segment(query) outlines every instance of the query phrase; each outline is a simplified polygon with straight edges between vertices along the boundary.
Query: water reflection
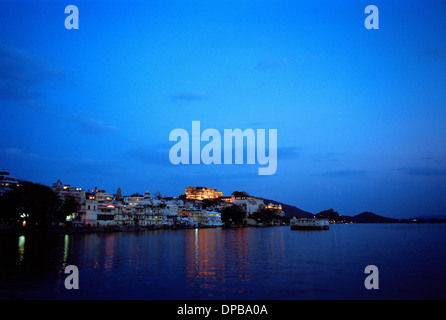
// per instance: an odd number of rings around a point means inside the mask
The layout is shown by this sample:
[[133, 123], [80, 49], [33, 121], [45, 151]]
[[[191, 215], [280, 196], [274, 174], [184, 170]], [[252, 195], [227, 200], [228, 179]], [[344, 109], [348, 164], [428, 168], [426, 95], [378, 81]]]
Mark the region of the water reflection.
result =
[[281, 264], [284, 260], [286, 255], [285, 252], [284, 228], [271, 228], [270, 232], [271, 234], [269, 238], [269, 242], [266, 243], [268, 255], [268, 260], [272, 267], [277, 268], [282, 268]]
[[62, 264], [63, 268], [65, 268], [67, 264], [67, 260], [69, 247], [69, 238], [70, 238], [68, 234], [65, 234], [64, 239], [63, 256], [63, 260]]
[[[186, 276], [189, 280], [188, 285], [191, 289], [192, 295], [197, 294], [201, 295], [205, 292], [210, 297], [219, 297], [223, 298], [226, 296], [225, 287], [227, 282], [236, 280], [238, 282], [249, 281], [250, 277], [250, 269], [248, 257], [247, 232], [245, 228], [231, 230], [215, 229], [195, 229], [193, 233], [188, 233], [186, 237], [185, 260], [186, 258]], [[237, 286], [236, 292], [244, 291], [243, 286]]]
[[115, 254], [114, 249], [115, 236], [114, 234], [110, 234], [106, 236], [105, 245], [105, 251], [104, 268], [107, 273], [106, 272], [107, 275], [111, 274], [113, 265], [114, 257]]
[[32, 270], [32, 275], [52, 286], [57, 295], [68, 294], [63, 285], [66, 275], [64, 271], [65, 267], [72, 264], [78, 266], [83, 276], [90, 276], [91, 290], [107, 290], [118, 285], [120, 277], [125, 274], [126, 283], [133, 283], [134, 288], [144, 288], [144, 294], [152, 295], [147, 289], [166, 293], [172, 289], [166, 283], [178, 284], [177, 279], [184, 280], [185, 298], [226, 298], [244, 294], [252, 294], [255, 283], [262, 280], [257, 277], [259, 265], [267, 272], [276, 272], [282, 268], [285, 255], [283, 230], [271, 228], [260, 233], [248, 228], [230, 229], [163, 230], [140, 233], [82, 234], [48, 236], [26, 236], [22, 236], [14, 239], [16, 246], [15, 252], [17, 269]]
[[[235, 230], [236, 241], [232, 242], [233, 241], [227, 242], [227, 250], [234, 250], [237, 254], [232, 258], [235, 258], [234, 263], [237, 271], [236, 276], [240, 281], [249, 281], [250, 277], [249, 268], [250, 270], [250, 264], [248, 258], [249, 243], [248, 242], [248, 228], [240, 228]], [[239, 291], [240, 293], [244, 290], [240, 289]]]
[[[435, 249], [446, 245], [446, 235], [443, 225], [423, 226], [394, 225], [385, 227], [364, 225], [343, 226], [339, 225], [327, 232], [292, 232], [287, 228], [200, 229], [194, 230], [162, 230], [134, 233], [53, 235], [0, 236], [0, 298], [15, 299], [19, 298], [46, 299], [58, 298], [111, 299], [283, 299], [371, 298], [370, 293], [364, 290], [363, 266], [374, 262], [382, 268], [382, 281], [387, 284], [386, 289], [380, 292], [382, 298], [444, 298], [446, 253]], [[77, 265], [80, 272], [80, 290], [66, 290], [64, 286], [66, 275], [63, 271], [66, 265]]]
[[25, 236], [23, 235], [18, 238], [18, 256], [17, 265], [20, 266], [21, 266], [24, 258], [25, 248]]

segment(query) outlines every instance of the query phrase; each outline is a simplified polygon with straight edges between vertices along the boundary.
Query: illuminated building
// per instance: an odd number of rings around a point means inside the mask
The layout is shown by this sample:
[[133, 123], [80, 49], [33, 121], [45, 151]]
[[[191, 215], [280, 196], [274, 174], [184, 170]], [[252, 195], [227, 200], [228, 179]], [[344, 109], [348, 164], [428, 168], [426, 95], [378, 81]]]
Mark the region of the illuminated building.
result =
[[53, 184], [51, 188], [59, 197], [62, 201], [64, 201], [69, 197], [75, 198], [79, 203], [82, 203], [85, 198], [86, 192], [80, 188], [76, 187], [72, 187], [72, 186], [67, 184], [63, 184], [60, 179], [55, 183]]
[[123, 199], [123, 203], [128, 207], [126, 208], [130, 208], [138, 206], [146, 206], [151, 204], [152, 202], [149, 196], [147, 196], [148, 192], [146, 192], [146, 196], [142, 196], [141, 194], [137, 193], [135, 193], [129, 196], [124, 196]]
[[201, 200], [208, 199], [214, 199], [222, 197], [222, 192], [217, 190], [218, 189], [214, 189], [203, 187], [194, 187], [190, 186], [185, 188], [185, 194], [187, 199]]
[[87, 196], [87, 192], [81, 188], [77, 187], [73, 187], [68, 184], [63, 184], [60, 179], [55, 183], [54, 182], [51, 188], [58, 196], [63, 203], [69, 199], [74, 199], [79, 205], [77, 212], [72, 213], [66, 217], [66, 220], [76, 224], [82, 222], [85, 217], [86, 213], [85, 208], [86, 208], [85, 203]]
[[220, 226], [223, 224], [221, 220], [221, 213], [214, 211], [208, 211], [203, 209], [199, 209], [191, 207], [178, 207], [178, 216], [183, 217], [187, 217], [191, 218], [193, 222], [200, 226]]
[[272, 210], [276, 212], [276, 213], [284, 216], [284, 211], [283, 213], [281, 204], [276, 204], [278, 205], [270, 203], [269, 204], [264, 206], [266, 210], [267, 209]]
[[3, 196], [6, 192], [10, 191], [14, 188], [20, 186], [20, 184], [17, 179], [9, 174], [9, 172], [3, 171], [1, 172], [0, 173], [0, 196]]
[[111, 193], [104, 191], [106, 190], [101, 190], [96, 187], [92, 190], [92, 192], [94, 195], [96, 200], [99, 202], [111, 203], [114, 199], [114, 195]]
[[232, 197], [230, 196], [224, 196], [226, 197], [221, 197], [220, 200], [227, 203], [232, 203]]
[[96, 226], [115, 225], [115, 217], [122, 212], [122, 206], [108, 203], [100, 202], [95, 199], [86, 199], [85, 206], [85, 213], [82, 217], [82, 221], [87, 225]]

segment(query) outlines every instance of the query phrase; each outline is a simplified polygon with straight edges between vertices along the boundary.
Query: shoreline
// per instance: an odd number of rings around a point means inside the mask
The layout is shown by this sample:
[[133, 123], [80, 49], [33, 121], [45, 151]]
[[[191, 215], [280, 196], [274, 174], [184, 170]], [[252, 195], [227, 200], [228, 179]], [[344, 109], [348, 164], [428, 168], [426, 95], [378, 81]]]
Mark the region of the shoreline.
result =
[[109, 227], [58, 227], [36, 228], [24, 228], [20, 227], [16, 228], [12, 227], [0, 227], [0, 236], [5, 235], [35, 235], [52, 234], [56, 235], [71, 234], [103, 233], [120, 233], [145, 231], [166, 230], [174, 230], [197, 229], [234, 229], [252, 227], [271, 227], [275, 225], [267, 226], [245, 226], [242, 225], [238, 226], [154, 226], [134, 227], [130, 226], [124, 227], [117, 226]]
[[162, 230], [166, 230], [170, 229], [175, 230], [184, 229], [207, 228], [212, 228], [210, 227], [195, 227], [179, 226], [173, 227], [171, 226], [167, 227], [163, 226], [143, 227], [128, 227], [124, 228], [115, 226], [113, 227], [58, 227], [36, 228], [12, 228], [14, 227], [6, 228], [0, 228], [0, 235], [24, 235], [59, 234], [75, 234], [98, 233], [109, 233], [132, 232], [145, 231]]
[[[290, 227], [290, 225], [280, 225], [276, 224], [266, 225], [251, 225], [220, 226], [152, 226], [137, 227], [131, 226], [90, 227], [55, 227], [31, 228], [0, 226], [0, 236], [11, 235], [17, 236], [24, 235], [46, 235], [50, 234], [53, 235], [99, 233], [118, 233], [146, 231], [165, 230], [203, 229], [228, 229], [251, 228], [283, 227], [285, 226]], [[350, 223], [333, 223], [333, 225], [344, 225], [357, 224], [361, 225], [366, 224], [382, 225], [389, 224], [437, 224], [446, 223], [445, 219], [444, 220], [431, 221], [415, 222], [410, 221], [390, 222], [372, 222]]]
[[197, 229], [219, 229], [217, 228], [226, 229], [253, 228], [260, 228], [280, 226], [290, 226], [288, 225], [235, 225], [233, 226], [145, 226], [141, 227], [127, 226], [94, 227], [50, 227], [36, 228], [10, 227], [0, 226], [0, 235], [33, 235], [52, 234], [56, 235], [71, 234], [101, 233], [118, 233], [163, 230], [174, 230]]

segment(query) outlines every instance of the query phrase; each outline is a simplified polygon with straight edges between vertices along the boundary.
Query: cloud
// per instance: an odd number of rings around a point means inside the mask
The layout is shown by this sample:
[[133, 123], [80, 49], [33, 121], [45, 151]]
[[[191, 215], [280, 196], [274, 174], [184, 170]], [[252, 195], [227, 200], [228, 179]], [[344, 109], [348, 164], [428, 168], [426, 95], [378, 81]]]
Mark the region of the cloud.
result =
[[363, 177], [367, 175], [372, 172], [365, 170], [338, 170], [336, 171], [330, 171], [322, 173], [317, 174], [313, 174], [313, 176], [327, 177], [332, 178], [348, 178]]
[[338, 157], [339, 155], [335, 153], [331, 152], [327, 152], [323, 153], [324, 152], [318, 152], [320, 153], [316, 153], [311, 156], [312, 160], [320, 162], [337, 162], [339, 161]]
[[70, 157], [56, 157], [49, 155], [30, 152], [25, 149], [22, 149], [15, 147], [6, 148], [0, 149], [0, 154], [3, 158], [11, 160], [15, 167], [19, 163], [25, 163], [27, 169], [34, 169], [40, 172], [41, 170], [54, 171], [55, 168], [63, 172], [75, 172], [78, 174], [94, 174], [103, 173], [105, 174], [116, 173], [120, 167], [119, 162], [111, 159], [96, 159], [81, 157], [72, 158]]
[[[126, 151], [127, 155], [146, 164], [151, 164], [173, 166], [169, 159], [169, 152], [172, 145], [166, 145], [161, 144], [157, 145], [149, 145], [136, 147]], [[282, 147], [277, 149], [277, 160], [278, 162], [289, 159], [295, 159], [299, 157], [299, 148], [295, 147]], [[248, 167], [259, 167], [258, 163], [251, 165], [246, 164], [246, 145], [243, 151], [244, 158], [243, 163]], [[210, 165], [213, 167], [218, 167], [224, 164], [224, 151], [221, 149], [221, 158], [222, 164], [220, 165]], [[234, 144], [232, 150], [233, 162], [236, 151]], [[269, 156], [269, 149], [266, 147], [265, 153]], [[202, 163], [201, 166], [206, 167], [210, 167]], [[192, 165], [189, 167], [196, 167], [200, 165]], [[240, 167], [240, 165], [233, 165], [236, 167]], [[203, 147], [204, 143], [200, 146]]]
[[135, 147], [126, 151], [127, 156], [136, 159], [145, 164], [165, 165], [166, 166], [171, 165], [169, 158], [169, 154], [170, 146], [162, 145], [147, 145]]
[[206, 100], [208, 99], [208, 95], [204, 92], [187, 91], [184, 91], [176, 93], [170, 95], [170, 96], [172, 100], [187, 101], [199, 101]]
[[18, 148], [12, 147], [9, 148], [1, 149], [0, 152], [2, 154], [5, 156], [10, 157], [17, 157], [21, 155], [22, 154], [22, 150]]
[[406, 174], [416, 176], [446, 176], [446, 169], [433, 167], [423, 167], [420, 166], [416, 167], [402, 167], [395, 170], [400, 171]]
[[444, 47], [442, 48], [437, 48], [426, 50], [420, 53], [420, 57], [424, 59], [425, 58], [430, 58], [438, 60], [443, 63], [446, 63], [446, 48]]
[[7, 46], [0, 43], [0, 99], [17, 103], [22, 106], [29, 108], [56, 119], [76, 124], [82, 132], [95, 135], [115, 131], [119, 128], [102, 121], [88, 116], [72, 114], [67, 114], [49, 107], [39, 102], [40, 99], [45, 98], [45, 90], [64, 83], [66, 80], [64, 69], [53, 65], [41, 58], [19, 49]]
[[[279, 147], [277, 150], [277, 161], [285, 160], [294, 159], [298, 158], [300, 155], [300, 148], [291, 146], [289, 147]], [[269, 150], [267, 147], [266, 152], [268, 154], [269, 154]]]
[[48, 107], [41, 105], [36, 101], [44, 96], [43, 92], [46, 87], [57, 85], [60, 79], [64, 77], [64, 70], [51, 64], [39, 57], [30, 54], [22, 50], [0, 44], [0, 99], [15, 102], [38, 111], [43, 112], [47, 111]]
[[100, 134], [117, 131], [119, 129], [118, 128], [112, 125], [102, 121], [96, 119], [83, 116], [76, 116], [72, 118], [72, 122], [78, 124], [81, 130], [86, 133], [95, 135]]
[[122, 174], [123, 166], [122, 162], [115, 159], [105, 158], [107, 159], [97, 159], [80, 156], [78, 157], [72, 157], [64, 156], [60, 157], [50, 155], [26, 152], [25, 149], [19, 156], [12, 158], [13, 162], [7, 167], [11, 170], [25, 179], [24, 171], [28, 177], [36, 177], [32, 180], [43, 182], [44, 180], [48, 184], [54, 182], [60, 177], [63, 181], [68, 179], [79, 186], [87, 184], [96, 185], [101, 184], [103, 180], [112, 179], [117, 175]]

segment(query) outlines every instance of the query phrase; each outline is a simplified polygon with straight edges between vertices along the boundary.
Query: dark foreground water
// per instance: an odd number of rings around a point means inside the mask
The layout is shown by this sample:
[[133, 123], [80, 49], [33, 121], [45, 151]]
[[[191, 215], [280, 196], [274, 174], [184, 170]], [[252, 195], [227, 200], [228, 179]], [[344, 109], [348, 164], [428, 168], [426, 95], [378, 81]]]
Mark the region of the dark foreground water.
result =
[[[0, 299], [256, 299], [275, 300], [298, 299], [446, 299], [446, 224], [355, 224], [350, 225], [332, 225], [329, 231], [293, 231], [286, 227], [223, 229], [164, 230], [129, 233], [57, 235], [39, 236], [0, 236]], [[67, 290], [64, 285], [65, 277], [64, 268], [68, 265], [77, 265], [79, 272], [79, 290]], [[367, 265], [375, 265], [379, 271], [379, 289], [367, 290], [363, 283], [368, 275], [363, 272]]]

